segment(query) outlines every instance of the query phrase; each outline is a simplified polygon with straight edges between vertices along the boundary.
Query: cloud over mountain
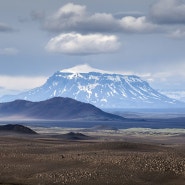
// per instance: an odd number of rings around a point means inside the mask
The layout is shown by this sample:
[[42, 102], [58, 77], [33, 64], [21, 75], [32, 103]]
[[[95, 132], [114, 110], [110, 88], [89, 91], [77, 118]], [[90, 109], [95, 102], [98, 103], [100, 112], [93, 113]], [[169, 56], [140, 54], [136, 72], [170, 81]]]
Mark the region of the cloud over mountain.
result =
[[142, 16], [137, 18], [130, 16], [125, 16], [127, 17], [123, 17], [120, 22], [121, 24], [122, 29], [123, 27], [123, 31], [138, 33], [149, 33], [155, 31], [153, 30], [157, 31], [158, 27], [158, 26], [150, 22], [149, 21], [145, 16]]
[[43, 20], [42, 25], [43, 29], [53, 33], [61, 34], [51, 38], [45, 47], [47, 51], [60, 53], [64, 54], [75, 55], [86, 55], [93, 54], [108, 53], [116, 51], [119, 49], [120, 45], [119, 39], [116, 33], [136, 33], [140, 34], [158, 32], [160, 28], [155, 24], [154, 24], [145, 16], [136, 16], [138, 17], [130, 16], [125, 16], [117, 17], [113, 14], [107, 13], [97, 13], [99, 12], [92, 13], [88, 11], [86, 5], [80, 5], [72, 3], [68, 3], [62, 7], [52, 15], [47, 17]]
[[82, 54], [86, 55], [91, 54], [108, 53], [116, 51], [119, 48], [120, 44], [116, 36], [112, 35], [92, 34], [84, 35], [77, 33], [68, 33], [64, 34], [61, 34], [51, 39], [46, 46], [46, 49], [51, 52], [57, 52], [67, 54]]
[[68, 3], [62, 7], [55, 13], [47, 18], [46, 19], [43, 28], [49, 31], [56, 32], [74, 32], [72, 31], [83, 33], [95, 33], [99, 32], [101, 33], [105, 32], [110, 33], [114, 33], [118, 32], [123, 33], [127, 32], [132, 33], [142, 33], [155, 32], [157, 27], [156, 25], [151, 22], [148, 22], [148, 21], [145, 16], [136, 17], [132, 16], [127, 16], [119, 17], [119, 18], [109, 13], [92, 13], [88, 12], [86, 6], [74, 4], [72, 3]]

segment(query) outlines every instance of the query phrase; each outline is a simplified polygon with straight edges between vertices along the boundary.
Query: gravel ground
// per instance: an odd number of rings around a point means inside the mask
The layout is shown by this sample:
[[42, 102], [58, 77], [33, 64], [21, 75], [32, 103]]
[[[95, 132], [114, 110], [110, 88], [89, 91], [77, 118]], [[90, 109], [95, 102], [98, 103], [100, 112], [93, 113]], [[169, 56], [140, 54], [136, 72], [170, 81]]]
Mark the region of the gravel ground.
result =
[[64, 184], [69, 185], [102, 185], [106, 184], [115, 185], [185, 185], [185, 148], [183, 145], [179, 146], [170, 146], [155, 144], [146, 144], [138, 142], [132, 142], [116, 141], [112, 142], [108, 141], [68, 141], [58, 138], [28, 138], [16, 136], [17, 137], [0, 137], [0, 185], [60, 185]]

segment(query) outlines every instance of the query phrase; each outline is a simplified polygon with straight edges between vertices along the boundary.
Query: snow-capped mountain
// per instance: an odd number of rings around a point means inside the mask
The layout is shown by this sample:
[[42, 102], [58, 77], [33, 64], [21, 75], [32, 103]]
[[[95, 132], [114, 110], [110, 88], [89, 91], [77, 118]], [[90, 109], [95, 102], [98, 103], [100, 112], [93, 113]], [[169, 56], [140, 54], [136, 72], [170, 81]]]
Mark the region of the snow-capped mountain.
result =
[[103, 108], [143, 108], [150, 107], [148, 108], [175, 107], [182, 106], [181, 103], [164, 95], [161, 94], [152, 88], [151, 88], [149, 84], [138, 77], [133, 75], [112, 74], [108, 72], [100, 70], [94, 69], [86, 65], [83, 65], [72, 68], [59, 71], [54, 74], [41, 86], [26, 92], [24, 92], [15, 96], [5, 96], [0, 98], [0, 102], [4, 102], [11, 101], [17, 99], [21, 99], [33, 101], [39, 101], [48, 99], [54, 97], [69, 97], [75, 99], [79, 101], [90, 103], [98, 107]]

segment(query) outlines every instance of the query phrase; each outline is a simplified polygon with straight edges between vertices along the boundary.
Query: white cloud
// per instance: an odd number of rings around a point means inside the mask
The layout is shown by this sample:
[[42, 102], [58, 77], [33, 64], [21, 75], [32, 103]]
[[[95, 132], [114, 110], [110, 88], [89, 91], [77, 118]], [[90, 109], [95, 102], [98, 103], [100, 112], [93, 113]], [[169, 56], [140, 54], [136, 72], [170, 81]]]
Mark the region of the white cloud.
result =
[[181, 39], [185, 38], [185, 28], [180, 28], [178, 29], [177, 29], [169, 34], [168, 36], [171, 38], [177, 39]]
[[119, 24], [118, 24], [117, 20], [113, 18], [114, 17], [110, 14], [104, 13], [96, 13], [91, 15], [91, 14], [87, 12], [86, 7], [86, 6], [69, 3], [62, 7], [53, 15], [49, 17], [46, 21], [44, 25], [44, 28], [48, 29], [50, 31], [56, 31], [60, 32], [67, 31], [88, 32], [108, 32], [111, 30], [118, 29]]
[[46, 46], [46, 49], [51, 52], [55, 52], [74, 55], [82, 54], [86, 55], [91, 54], [96, 54], [113, 52], [119, 49], [120, 45], [119, 41], [118, 43], [118, 39], [115, 35], [111, 35], [93, 34], [84, 35], [77, 33], [68, 33], [64, 34], [61, 34], [51, 39]]
[[0, 76], [0, 87], [4, 89], [8, 89], [18, 91], [30, 89], [37, 87], [41, 85], [46, 81], [47, 77], [40, 76], [38, 77], [33, 77], [17, 76], [19, 77], [11, 76]]
[[19, 51], [17, 49], [13, 48], [3, 48], [1, 49], [0, 47], [0, 55], [14, 55], [18, 54]]
[[185, 4], [184, 0], [160, 0], [152, 6], [150, 11], [150, 15], [153, 20], [159, 23], [170, 24], [185, 24]]
[[158, 26], [151, 23], [147, 20], [145, 16], [140, 17], [136, 18], [131, 16], [127, 16], [123, 18], [122, 18], [120, 22], [121, 25], [124, 30], [130, 32], [141, 33], [154, 32], [152, 31], [157, 30]]
[[57, 18], [61, 18], [63, 16], [67, 16], [65, 17], [77, 15], [80, 16], [84, 16], [86, 13], [86, 6], [78, 5], [76, 5], [72, 3], [69, 3], [65, 5], [59, 9], [57, 13], [54, 14], [54, 17]]
[[125, 33], [123, 32], [132, 33], [146, 33], [155, 32], [157, 26], [146, 19], [146, 17], [137, 15], [137, 18], [133, 16], [129, 16], [117, 17], [109, 13], [89, 13], [86, 8], [86, 6], [78, 5], [70, 3], [62, 7], [55, 13], [51, 16], [47, 18], [43, 26], [43, 28], [49, 31], [60, 32], [69, 32], [92, 33], [104, 32], [111, 33], [116, 32]]
[[77, 27], [79, 23], [83, 22], [83, 20], [86, 16], [86, 6], [76, 5], [72, 3], [68, 3], [62, 7], [55, 13], [47, 19], [44, 25], [44, 28], [49, 30], [52, 31], [67, 31], [65, 30], [71, 31], [72, 29]]

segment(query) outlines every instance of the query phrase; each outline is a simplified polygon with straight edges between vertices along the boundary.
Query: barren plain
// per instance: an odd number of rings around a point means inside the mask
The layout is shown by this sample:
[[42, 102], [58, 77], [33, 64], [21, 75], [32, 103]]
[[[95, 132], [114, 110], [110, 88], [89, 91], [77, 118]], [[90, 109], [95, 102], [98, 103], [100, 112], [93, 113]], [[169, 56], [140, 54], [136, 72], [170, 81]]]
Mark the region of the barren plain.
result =
[[76, 140], [70, 140], [58, 137], [57, 138], [45, 135], [30, 136], [18, 135], [0, 135], [0, 184], [3, 185], [60, 185], [64, 184], [69, 185], [102, 185], [106, 184], [115, 185], [185, 185], [185, 146], [182, 142], [178, 142], [184, 140], [184, 136], [175, 139], [176, 142], [170, 143], [170, 137], [163, 142], [161, 140], [155, 143], [155, 140], [131, 138], [126, 140], [119, 141], [106, 139], [107, 138], [102, 139]]

